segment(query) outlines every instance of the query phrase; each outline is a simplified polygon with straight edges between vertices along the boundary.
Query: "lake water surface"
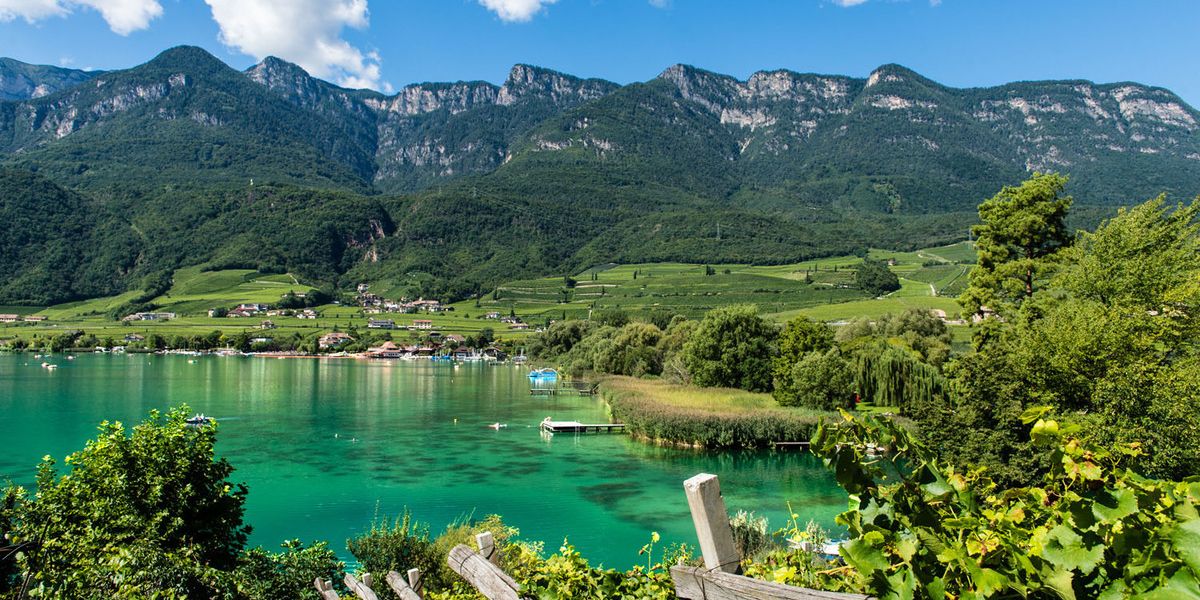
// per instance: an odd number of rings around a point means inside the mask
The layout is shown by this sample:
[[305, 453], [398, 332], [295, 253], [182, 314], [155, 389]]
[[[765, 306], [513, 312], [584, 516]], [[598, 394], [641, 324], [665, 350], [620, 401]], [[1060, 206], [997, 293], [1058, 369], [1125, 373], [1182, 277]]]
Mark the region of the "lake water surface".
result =
[[[510, 366], [416, 362], [134, 355], [81, 355], [71, 361], [55, 355], [56, 370], [44, 370], [32, 354], [0, 355], [0, 478], [31, 485], [37, 461], [47, 453], [59, 460], [92, 438], [101, 419], [138, 423], [150, 411], [184, 403], [219, 420], [218, 451], [236, 467], [233, 479], [249, 485], [246, 519], [253, 527], [250, 544], [276, 547], [283, 539], [326, 540], [347, 559], [344, 540], [366, 529], [375, 516], [394, 516], [407, 507], [436, 531], [462, 515], [500, 514], [527, 539], [544, 541], [554, 551], [566, 536], [592, 563], [625, 568], [640, 561], [636, 552], [656, 530], [665, 542], [696, 543], [681, 482], [699, 472], [717, 473], [729, 510], [745, 509], [768, 515], [773, 529], [785, 524], [788, 501], [803, 520], [815, 519], [832, 531], [834, 515], [846, 508], [845, 496], [816, 458], [797, 452], [702, 453], [645, 446], [619, 434], [541, 436], [536, 425], [544, 418], [607, 423], [605, 404], [594, 397], [530, 397], [527, 369]], [[495, 421], [508, 426], [498, 431], [486, 427]]]

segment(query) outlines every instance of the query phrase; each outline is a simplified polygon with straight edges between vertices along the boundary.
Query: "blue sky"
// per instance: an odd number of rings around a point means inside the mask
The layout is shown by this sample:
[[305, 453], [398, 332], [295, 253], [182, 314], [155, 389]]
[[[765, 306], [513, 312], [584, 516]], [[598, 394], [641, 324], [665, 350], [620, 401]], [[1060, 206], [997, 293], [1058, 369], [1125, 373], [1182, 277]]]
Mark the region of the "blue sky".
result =
[[897, 62], [945, 84], [962, 87], [1035, 79], [1080, 78], [1103, 82], [1130, 80], [1170, 88], [1194, 106], [1200, 106], [1200, 0], [386, 0], [0, 0], [0, 54], [29, 62], [107, 69], [127, 67], [146, 61], [165, 48], [181, 44], [200, 45], [239, 69], [271, 54], [296, 62], [316, 75], [346, 85], [391, 90], [413, 82], [481, 79], [500, 83], [514, 63], [531, 63], [578, 75], [604, 78], [623, 83], [651, 79], [671, 64], [686, 63], [743, 78], [757, 70], [783, 68], [799, 71], [865, 76], [878, 65]]

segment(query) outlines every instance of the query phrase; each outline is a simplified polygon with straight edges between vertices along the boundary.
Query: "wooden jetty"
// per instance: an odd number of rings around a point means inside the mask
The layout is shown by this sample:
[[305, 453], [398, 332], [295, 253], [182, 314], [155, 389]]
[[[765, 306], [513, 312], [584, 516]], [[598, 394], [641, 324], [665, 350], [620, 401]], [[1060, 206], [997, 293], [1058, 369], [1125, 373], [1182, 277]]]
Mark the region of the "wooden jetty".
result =
[[599, 387], [599, 383], [586, 382], [580, 381], [572, 381], [556, 387], [530, 387], [530, 394], [534, 396], [551, 396], [563, 394], [575, 394], [583, 396], [590, 396], [596, 394]]
[[582, 433], [619, 432], [624, 431], [625, 426], [623, 423], [589, 424], [582, 423], [575, 421], [553, 421], [548, 419], [541, 422], [540, 426], [541, 430], [553, 433]]

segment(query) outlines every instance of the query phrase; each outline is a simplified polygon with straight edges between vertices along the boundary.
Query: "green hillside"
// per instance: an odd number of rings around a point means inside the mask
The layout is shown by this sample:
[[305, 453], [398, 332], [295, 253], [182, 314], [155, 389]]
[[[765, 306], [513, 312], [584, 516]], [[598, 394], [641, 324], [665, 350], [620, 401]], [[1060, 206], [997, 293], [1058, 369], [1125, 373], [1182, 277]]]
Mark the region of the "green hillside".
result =
[[[869, 247], [904, 252], [961, 241], [975, 220], [977, 203], [1036, 169], [1070, 173], [1078, 226], [1091, 226], [1116, 208], [1167, 192], [1184, 199], [1200, 191], [1200, 114], [1167, 90], [1127, 83], [1027, 82], [969, 90], [946, 87], [898, 65], [884, 65], [866, 78], [770, 71], [743, 80], [678, 64], [652, 80], [623, 86], [518, 64], [501, 86], [479, 81], [412, 84], [393, 96], [338, 88], [276, 58], [239, 72], [199, 48], [179, 46], [131, 69], [105, 72], [41, 97], [0, 102], [0, 210], [8, 218], [0, 248], [0, 303], [48, 305], [139, 290], [157, 293], [178, 269], [197, 267], [295, 273], [306, 285], [343, 290], [362, 281], [411, 294], [457, 301], [482, 295], [508, 281], [577, 273], [596, 264], [687, 263], [765, 267], [864, 253]], [[778, 289], [775, 300], [741, 293], [759, 284], [738, 270], [711, 292], [774, 304], [782, 312], [845, 299], [845, 287]], [[964, 269], [925, 257], [910, 279], [937, 293], [952, 295], [961, 289]], [[671, 283], [618, 292], [603, 303], [641, 303], [670, 294]], [[707, 305], [695, 297], [680, 306]]]

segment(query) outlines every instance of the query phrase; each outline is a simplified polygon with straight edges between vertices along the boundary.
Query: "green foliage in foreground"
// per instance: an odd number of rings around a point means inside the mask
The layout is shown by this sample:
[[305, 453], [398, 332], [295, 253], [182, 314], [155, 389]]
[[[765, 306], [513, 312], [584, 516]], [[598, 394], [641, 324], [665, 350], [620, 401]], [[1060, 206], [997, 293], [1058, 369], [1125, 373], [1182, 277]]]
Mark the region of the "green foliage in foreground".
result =
[[49, 456], [39, 465], [36, 496], [25, 503], [9, 542], [28, 545], [19, 562], [34, 595], [49, 597], [141, 596], [164, 590], [180, 596], [208, 594], [219, 587], [219, 572], [234, 569], [249, 529], [241, 523], [246, 489], [227, 480], [233, 469], [225, 460], [214, 460], [215, 427], [188, 427], [185, 407], [163, 415], [153, 411], [148, 421], [133, 428], [130, 436], [120, 423], [102, 422], [98, 437], [66, 459], [71, 474], [60, 476]]
[[822, 429], [814, 441], [813, 451], [824, 459], [851, 497], [851, 509], [837, 518], [848, 529], [850, 541], [842, 545], [842, 554], [862, 588], [878, 598], [1049, 598], [1158, 599], [1196, 597], [1200, 590], [1200, 480], [1177, 482], [1148, 480], [1123, 467], [1139, 451], [1136, 446], [1117, 445], [1108, 450], [1085, 445], [1076, 436], [1080, 429], [1065, 427], [1046, 417], [1048, 408], [1029, 410], [1023, 419], [1032, 425], [1032, 439], [1049, 450], [1053, 468], [1037, 486], [1003, 489], [989, 479], [983, 469], [961, 470], [946, 466], [902, 428], [885, 420], [851, 419]]

